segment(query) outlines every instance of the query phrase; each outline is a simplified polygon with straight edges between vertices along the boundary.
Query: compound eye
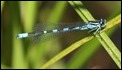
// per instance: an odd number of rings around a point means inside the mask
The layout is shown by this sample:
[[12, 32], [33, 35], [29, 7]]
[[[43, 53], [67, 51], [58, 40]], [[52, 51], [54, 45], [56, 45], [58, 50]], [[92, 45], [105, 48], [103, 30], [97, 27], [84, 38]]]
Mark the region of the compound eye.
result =
[[105, 24], [106, 22], [106, 20], [104, 19], [100, 19], [100, 22], [101, 26]]
[[100, 23], [101, 27], [105, 27], [106, 23], [106, 20], [104, 19], [100, 19]]

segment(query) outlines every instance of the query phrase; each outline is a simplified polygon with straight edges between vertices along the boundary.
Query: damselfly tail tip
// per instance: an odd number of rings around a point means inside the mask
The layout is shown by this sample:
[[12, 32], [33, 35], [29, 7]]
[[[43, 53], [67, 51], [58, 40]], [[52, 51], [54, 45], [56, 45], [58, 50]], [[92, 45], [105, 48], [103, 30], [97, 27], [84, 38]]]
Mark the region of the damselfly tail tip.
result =
[[17, 34], [16, 38], [18, 39], [23, 38], [24, 38], [28, 37], [28, 33], [20, 33], [22, 34]]

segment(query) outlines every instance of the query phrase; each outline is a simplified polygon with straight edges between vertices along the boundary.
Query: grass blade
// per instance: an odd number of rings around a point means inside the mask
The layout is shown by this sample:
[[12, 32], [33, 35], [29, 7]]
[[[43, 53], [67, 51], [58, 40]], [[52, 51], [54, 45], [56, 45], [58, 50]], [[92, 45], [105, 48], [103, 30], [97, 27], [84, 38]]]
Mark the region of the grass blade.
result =
[[1, 13], [3, 8], [4, 5], [4, 1], [1, 1]]
[[[80, 1], [69, 1], [70, 4], [71, 4], [71, 6], [73, 6], [76, 11], [82, 19], [83, 18], [84, 21], [86, 22], [86, 21], [88, 21], [88, 20], [94, 20], [94, 18], [91, 16], [91, 14], [88, 12], [88, 10], [83, 7], [83, 4]], [[110, 47], [112, 43], [113, 44], [112, 41], [109, 39], [109, 37], [107, 37], [107, 35], [103, 31], [102, 34], [97, 34], [97, 35], [95, 35], [99, 41], [102, 44], [106, 51], [108, 50], [106, 48], [109, 47], [109, 50], [111, 48], [112, 49], [112, 48], [116, 48], [117, 49], [117, 47], [115, 45], [112, 45], [113, 47]], [[120, 55], [118, 56], [118, 58], [116, 57], [115, 56], [113, 57], [113, 54], [108, 53], [112, 58], [120, 69], [121, 68], [121, 64], [120, 64], [121, 63], [121, 60], [118, 59], [121, 59]], [[114, 53], [114, 54], [119, 54], [119, 53]], [[115, 59], [119, 61], [115, 61]], [[107, 38], [107, 40], [105, 38]], [[105, 42], [103, 43], [103, 41]], [[119, 52], [119, 50], [117, 50]], [[87, 11], [87, 14], [86, 14]], [[110, 40], [108, 41], [108, 40]], [[109, 43], [109, 42], [111, 42]], [[110, 44], [108, 45], [108, 44]], [[112, 50], [113, 51], [113, 50]], [[119, 57], [120, 57], [120, 58]]]
[[93, 36], [89, 36], [91, 37], [87, 37], [73, 44], [58, 54], [46, 63], [41, 67], [43, 69], [48, 67], [54, 63], [59, 60], [63, 57], [70, 53], [71, 52], [76, 49], [83, 44], [87, 42], [93, 38]]

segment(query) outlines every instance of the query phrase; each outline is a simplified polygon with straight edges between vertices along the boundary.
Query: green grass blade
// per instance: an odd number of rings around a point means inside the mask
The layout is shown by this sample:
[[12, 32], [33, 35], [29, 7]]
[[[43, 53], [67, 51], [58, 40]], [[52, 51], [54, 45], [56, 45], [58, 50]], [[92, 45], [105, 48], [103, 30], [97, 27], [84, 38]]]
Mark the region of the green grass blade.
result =
[[100, 32], [105, 31], [116, 25], [121, 22], [121, 18], [120, 20], [121, 16], [121, 14], [117, 15], [114, 19], [112, 19], [109, 21], [108, 21], [106, 25], [108, 26]]
[[4, 1], [1, 1], [1, 13], [3, 8], [4, 5]]
[[[121, 53], [120, 52], [110, 39], [106, 34], [102, 33], [100, 34], [102, 38], [102, 40], [100, 39], [98, 39], [102, 41], [102, 43], [101, 41], [102, 45], [106, 46], [104, 47], [105, 49], [112, 58], [119, 68], [121, 69]], [[103, 37], [103, 35], [104, 35], [104, 36]], [[104, 38], [104, 39], [103, 40], [103, 38]], [[106, 44], [105, 45], [105, 43], [106, 43]]]
[[[97, 40], [96, 39], [92, 39], [92, 40], [78, 49], [78, 50], [71, 58], [67, 63], [67, 68], [74, 68], [72, 69], [77, 68], [81, 68], [79, 67], [83, 68], [84, 63], [86, 62], [95, 51], [96, 50], [101, 46], [98, 47], [99, 44]], [[107, 22], [107, 27], [102, 31], [106, 31], [110, 33], [108, 33], [110, 36], [113, 31], [113, 28], [112, 27], [113, 27], [120, 23], [121, 21], [121, 14], [119, 14], [119, 15]], [[94, 44], [93, 48], [92, 46], [90, 48], [89, 45], [92, 45]], [[112, 28], [112, 30], [110, 29]], [[85, 51], [86, 50], [88, 51]]]
[[51, 59], [40, 68], [44, 69], [47, 68], [51, 65], [55, 63], [55, 62], [59, 60], [71, 52], [76, 49], [83, 44], [87, 42], [93, 38], [93, 36], [89, 36], [91, 37], [87, 37], [73, 44], [61, 52]]
[[[118, 48], [113, 44], [113, 42], [108, 38], [108, 36], [105, 35], [104, 33], [99, 34], [101, 35], [101, 37], [104, 37], [102, 38], [102, 43], [103, 43], [103, 45], [105, 45], [106, 47], [104, 47], [108, 53], [112, 58], [114, 60], [118, 67], [121, 69], [121, 52], [118, 50]], [[104, 31], [107, 30], [113, 26], [116, 25], [116, 24], [121, 22], [121, 19], [118, 19], [118, 18], [121, 18], [121, 14], [116, 17], [115, 20], [111, 20], [111, 21], [109, 21], [107, 25], [110, 25], [108, 27], [106, 27], [106, 29], [103, 30]], [[110, 23], [112, 23], [111, 25]], [[104, 44], [105, 42], [106, 44]], [[107, 44], [108, 46], [106, 46]], [[106, 42], [106, 41], [108, 41]], [[108, 46], [110, 46], [108, 47]], [[103, 34], [104, 34], [104, 35]], [[100, 39], [101, 40], [101, 39]]]
[[95, 20], [90, 13], [84, 6], [81, 2], [77, 1], [69, 1], [69, 2], [71, 5], [82, 19], [83, 19], [84, 22], [87, 22], [89, 20]]
[[[22, 20], [23, 22], [22, 26], [24, 26], [20, 28], [23, 28], [24, 32], [32, 32], [33, 30], [33, 28], [38, 16], [37, 17], [38, 12], [38, 9], [39, 5], [38, 7], [39, 3], [41, 6], [41, 2], [35, 1], [20, 1], [21, 11], [21, 18], [24, 20]], [[37, 50], [34, 50], [38, 48], [39, 47], [36, 47], [30, 43], [33, 43], [28, 41], [30, 40], [28, 40], [24, 42], [23, 45], [24, 47], [28, 47], [26, 50], [26, 54], [25, 59], [27, 63], [28, 61], [28, 66], [29, 64], [31, 68], [35, 67], [39, 59], [39, 57], [42, 55], [40, 54], [40, 56], [38, 56], [39, 55], [37, 52], [36, 54]]]
[[[20, 2], [21, 6], [21, 10], [22, 14], [21, 12], [22, 15], [21, 15], [23, 19], [24, 24], [23, 25], [26, 32], [31, 32], [32, 31], [32, 27], [33, 27], [37, 16], [35, 15], [37, 15], [38, 5], [38, 1], [22, 1]], [[23, 8], [23, 6], [24, 6], [24, 7]]]
[[[79, 15], [82, 19], [83, 17], [83, 19], [86, 23], [86, 19], [87, 21], [90, 20], [94, 20], [94, 19], [88, 11], [88, 10], [84, 8], [82, 3], [79, 1], [70, 1], [68, 2], [72, 5], [70, 6], [74, 6], [73, 7]], [[100, 33], [100, 35], [98, 34], [95, 35], [99, 41], [103, 46], [105, 48], [109, 47], [109, 49], [111, 44], [108, 42], [111, 42], [113, 45], [112, 41], [111, 41], [107, 41], [110, 40], [108, 36], [108, 39], [108, 40], [105, 39], [107, 36], [103, 31], [102, 35], [102, 37]], [[112, 58], [114, 61], [116, 58], [117, 57], [112, 57], [112, 55], [108, 53]], [[121, 67], [120, 66], [122, 65], [118, 64], [120, 65], [117, 64], [120, 69]], [[115, 45], [114, 47], [117, 49]], [[113, 54], [117, 54], [119, 53], [115, 53]], [[115, 61], [115, 63], [119, 63], [117, 62]], [[87, 11], [87, 15], [86, 13]], [[104, 44], [103, 42], [104, 40]], [[121, 61], [120, 59], [119, 61]], [[81, 16], [81, 14], [82, 14], [82, 15]], [[109, 45], [108, 46], [108, 44], [109, 44]], [[107, 51], [107, 50], [106, 49], [106, 51]], [[118, 57], [118, 59], [119, 59], [119, 58]]]
[[[63, 1], [60, 1], [56, 2], [56, 4], [53, 10], [52, 11], [51, 15], [49, 16], [47, 22], [55, 23], [56, 21], [56, 23], [59, 22], [59, 21], [61, 18], [63, 14], [67, 4], [67, 2]], [[54, 14], [55, 14], [55, 15], [54, 16]], [[56, 15], [58, 16], [55, 16]], [[53, 18], [52, 19], [52, 17], [53, 17]], [[59, 17], [60, 17], [60, 18], [59, 19]], [[55, 21], [54, 22], [54, 20], [55, 20]]]
[[12, 30], [11, 34], [12, 32], [12, 38], [11, 36], [12, 40], [12, 68], [27, 68], [26, 63], [24, 60], [24, 50], [22, 46], [22, 41], [21, 41], [17, 39], [16, 38], [16, 34], [21, 31], [19, 29], [20, 24], [19, 26], [20, 20], [20, 11], [19, 2], [8, 2], [11, 19], [10, 17], [11, 22], [10, 20], [11, 26], [10, 26]]
[[[100, 45], [99, 47], [100, 44], [95, 38], [93, 39], [89, 42], [78, 49], [79, 50], [75, 52], [77, 53], [73, 54], [73, 55], [69, 61], [67, 63], [67, 68], [74, 68], [72, 69], [77, 68], [84, 68], [84, 65], [94, 53], [95, 51], [99, 49]], [[89, 11], [88, 10], [84, 8], [85, 7], [80, 5], [84, 5], [83, 4], [79, 2], [80, 3], [76, 2], [72, 2], [69, 1], [70, 4], [73, 4], [72, 6], [75, 10], [80, 16], [80, 18], [81, 16], [83, 20], [86, 21], [88, 20], [86, 20], [87, 18], [85, 16], [83, 16], [85, 12], [85, 14], [86, 16], [87, 14], [86, 15], [87, 11], [89, 15], [90, 14]], [[115, 29], [115, 27], [110, 30], [106, 32], [108, 33], [109, 37]], [[80, 10], [81, 9], [79, 7], [77, 8], [76, 9], [77, 4], [76, 6], [75, 3], [79, 4], [77, 5], [80, 6], [82, 8], [84, 9]], [[120, 7], [119, 9], [118, 6], [117, 7], [119, 10], [117, 12], [116, 10], [116, 14], [118, 12], [120, 12]], [[121, 17], [117, 16], [119, 17], [114, 18], [116, 19], [115, 20], [112, 20], [112, 21], [116, 22], [114, 21], [117, 20], [119, 19], [117, 19], [116, 18], [120, 17], [119, 18]], [[88, 18], [91, 19], [92, 19], [92, 18], [91, 14]], [[116, 21], [117, 25], [119, 21], [120, 23], [120, 19], [119, 20], [117, 23]], [[110, 21], [110, 22], [107, 22], [110, 23], [111, 22], [113, 25], [113, 22]], [[83, 13], [81, 15], [80, 11]], [[105, 28], [107, 30], [109, 30], [107, 28], [109, 27]], [[91, 45], [90, 47], [88, 46]], [[120, 4], [116, 4], [118, 5]], [[85, 18], [86, 18], [85, 20], [84, 18]]]

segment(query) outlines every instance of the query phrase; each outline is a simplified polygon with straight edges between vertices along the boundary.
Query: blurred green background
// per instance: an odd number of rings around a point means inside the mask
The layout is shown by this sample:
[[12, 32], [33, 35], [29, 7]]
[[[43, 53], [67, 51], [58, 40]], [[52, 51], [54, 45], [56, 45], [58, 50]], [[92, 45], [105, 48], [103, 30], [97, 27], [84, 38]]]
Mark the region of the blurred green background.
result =
[[[45, 26], [37, 27], [40, 29], [52, 29], [56, 27], [58, 27], [58, 25], [74, 25], [76, 24], [72, 22], [83, 22], [82, 20], [73, 8], [68, 2], [64, 1], [5, 1], [1, 1], [1, 68], [40, 68], [43, 64], [49, 60], [57, 54], [72, 44], [83, 38], [87, 36], [87, 32], [83, 31], [75, 31], [64, 33], [54, 34], [42, 35], [41, 38], [43, 39], [44, 37], [44, 40], [39, 40], [38, 39], [32, 40], [31, 38], [21, 39], [17, 39], [16, 36], [17, 34], [25, 32], [31, 32], [33, 31], [33, 27], [39, 23], [44, 23], [41, 25], [45, 24]], [[78, 68], [78, 69], [82, 68], [86, 69], [93, 68], [97, 68], [102, 69], [107, 68], [109, 69], [114, 68], [114, 69], [118, 68], [114, 62], [105, 50], [95, 38], [94, 39], [87, 43], [82, 46], [76, 50], [69, 54], [59, 61], [50, 66], [49, 68], [62, 68], [60, 69], [68, 68], [66, 69], [73, 68]], [[121, 2], [119, 1], [83, 1], [84, 6], [88, 9], [95, 19], [99, 19], [103, 18], [107, 20], [108, 21], [117, 15], [120, 14], [121, 10]], [[119, 49], [121, 49], [121, 25], [118, 25], [113, 28], [107, 31], [107, 32], [114, 43], [118, 48]], [[39, 41], [36, 44], [35, 41]], [[31, 43], [35, 42], [34, 43], [34, 44]]]

